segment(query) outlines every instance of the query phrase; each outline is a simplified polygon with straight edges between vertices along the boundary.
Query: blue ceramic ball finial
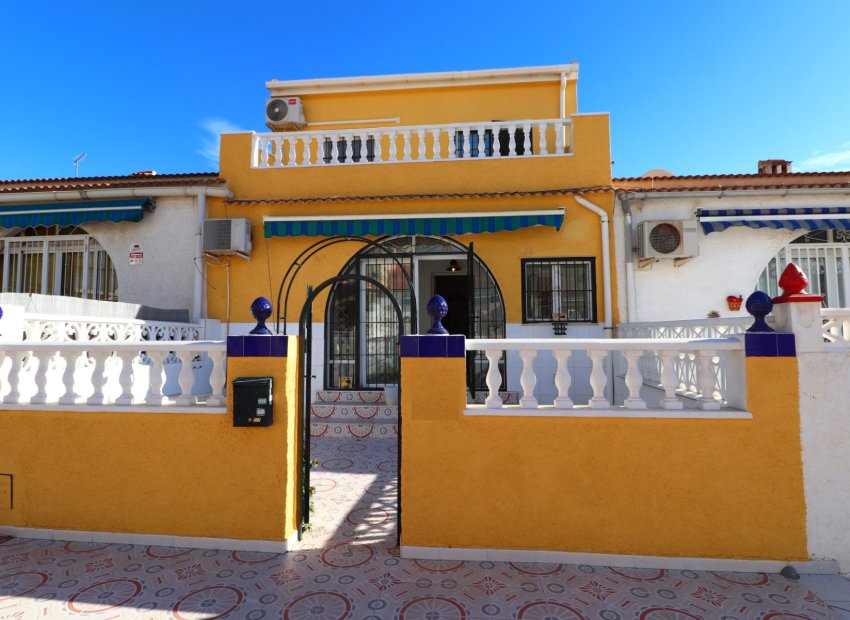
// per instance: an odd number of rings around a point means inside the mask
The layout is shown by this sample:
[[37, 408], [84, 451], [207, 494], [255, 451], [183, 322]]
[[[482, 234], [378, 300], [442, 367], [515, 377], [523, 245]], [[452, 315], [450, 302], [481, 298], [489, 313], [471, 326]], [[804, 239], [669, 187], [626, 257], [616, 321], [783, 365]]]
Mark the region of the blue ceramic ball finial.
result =
[[272, 335], [272, 332], [266, 327], [265, 322], [271, 315], [273, 310], [273, 306], [269, 300], [263, 297], [258, 297], [251, 303], [251, 315], [257, 320], [257, 324], [249, 333], [252, 335]]
[[448, 335], [448, 330], [441, 324], [441, 320], [445, 317], [448, 312], [448, 305], [445, 299], [438, 294], [431, 298], [427, 304], [427, 311], [433, 322], [432, 326], [427, 332], [427, 334], [438, 335]]
[[773, 307], [773, 303], [769, 295], [760, 291], [756, 291], [747, 298], [746, 307], [747, 312], [755, 318], [754, 322], [746, 331], [750, 333], [767, 332], [772, 332], [776, 331], [766, 324], [765, 318], [771, 311]]

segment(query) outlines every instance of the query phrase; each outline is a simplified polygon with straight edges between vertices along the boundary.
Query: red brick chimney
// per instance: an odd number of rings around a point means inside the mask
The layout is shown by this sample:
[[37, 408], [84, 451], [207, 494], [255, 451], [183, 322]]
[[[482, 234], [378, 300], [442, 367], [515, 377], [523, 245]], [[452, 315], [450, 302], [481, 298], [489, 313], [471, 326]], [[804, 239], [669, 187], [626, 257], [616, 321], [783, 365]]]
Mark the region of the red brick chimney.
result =
[[770, 175], [787, 174], [792, 172], [791, 161], [780, 159], [771, 159], [767, 160], [760, 160], [758, 163], [758, 175]]

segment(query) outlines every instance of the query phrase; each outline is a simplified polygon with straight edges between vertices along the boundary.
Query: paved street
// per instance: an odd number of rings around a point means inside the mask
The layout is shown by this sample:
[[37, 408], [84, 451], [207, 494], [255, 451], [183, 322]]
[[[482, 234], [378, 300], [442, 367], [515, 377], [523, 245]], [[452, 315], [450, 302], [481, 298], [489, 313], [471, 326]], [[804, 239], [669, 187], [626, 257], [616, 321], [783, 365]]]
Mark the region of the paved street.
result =
[[401, 560], [395, 547], [396, 442], [390, 440], [314, 439], [313, 456], [321, 462], [311, 481], [315, 489], [313, 529], [297, 549], [285, 555], [128, 545], [12, 539], [0, 544], [0, 620], [27, 620], [40, 618], [233, 619], [398, 619], [403, 620], [510, 619], [544, 620], [589, 618], [609, 620], [632, 618], [647, 620], [710, 618], [814, 619], [847, 618], [850, 614], [830, 607], [810, 587], [832, 601], [849, 600], [845, 580], [839, 577], [804, 578], [801, 582], [789, 581], [779, 575], [634, 569], [553, 564]]

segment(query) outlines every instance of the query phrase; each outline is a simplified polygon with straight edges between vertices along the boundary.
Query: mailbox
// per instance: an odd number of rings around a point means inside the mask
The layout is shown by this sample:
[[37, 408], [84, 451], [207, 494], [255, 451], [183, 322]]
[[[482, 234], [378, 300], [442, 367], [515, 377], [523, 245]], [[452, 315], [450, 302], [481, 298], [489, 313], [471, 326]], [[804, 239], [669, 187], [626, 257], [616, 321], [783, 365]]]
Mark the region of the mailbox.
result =
[[232, 383], [233, 395], [233, 426], [238, 427], [270, 426], [273, 421], [273, 413], [272, 392], [273, 382], [271, 377], [247, 377], [234, 379]]

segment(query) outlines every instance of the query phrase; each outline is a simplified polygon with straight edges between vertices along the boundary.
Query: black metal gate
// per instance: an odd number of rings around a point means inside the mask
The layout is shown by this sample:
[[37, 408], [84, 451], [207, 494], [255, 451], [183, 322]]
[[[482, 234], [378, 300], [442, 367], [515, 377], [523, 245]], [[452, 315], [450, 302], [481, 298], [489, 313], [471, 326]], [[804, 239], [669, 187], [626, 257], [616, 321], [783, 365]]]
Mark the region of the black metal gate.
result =
[[[301, 457], [298, 510], [299, 540], [310, 521], [310, 475], [312, 464], [310, 449], [311, 427], [312, 375], [312, 304], [316, 297], [329, 286], [342, 284], [363, 283], [373, 287], [377, 294], [384, 297], [394, 312], [395, 334], [401, 334], [403, 321], [401, 308], [395, 298], [393, 292], [376, 279], [357, 274], [340, 275], [327, 280], [314, 288], [308, 287], [306, 300], [299, 318], [299, 334], [301, 342], [301, 351], [299, 373], [301, 380], [300, 400], [301, 426], [299, 434], [299, 446]], [[398, 442], [397, 469], [399, 473], [398, 498], [401, 497], [401, 451], [402, 425], [401, 388], [399, 384], [398, 409]], [[401, 526], [401, 505], [399, 500], [397, 519], [397, 535], [400, 536]], [[398, 360], [398, 336], [392, 345]]]

